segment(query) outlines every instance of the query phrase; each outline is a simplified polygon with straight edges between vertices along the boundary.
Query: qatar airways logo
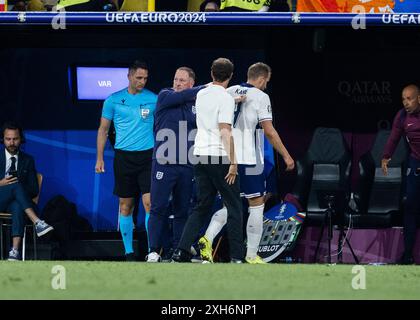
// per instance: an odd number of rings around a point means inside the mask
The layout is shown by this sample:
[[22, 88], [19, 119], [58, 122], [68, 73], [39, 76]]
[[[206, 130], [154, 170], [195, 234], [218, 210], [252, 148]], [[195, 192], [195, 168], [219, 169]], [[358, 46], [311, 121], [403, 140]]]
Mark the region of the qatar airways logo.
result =
[[353, 104], [392, 104], [391, 81], [368, 81], [363, 80], [351, 81], [344, 80], [338, 82], [337, 87], [338, 93], [342, 96], [346, 98]]

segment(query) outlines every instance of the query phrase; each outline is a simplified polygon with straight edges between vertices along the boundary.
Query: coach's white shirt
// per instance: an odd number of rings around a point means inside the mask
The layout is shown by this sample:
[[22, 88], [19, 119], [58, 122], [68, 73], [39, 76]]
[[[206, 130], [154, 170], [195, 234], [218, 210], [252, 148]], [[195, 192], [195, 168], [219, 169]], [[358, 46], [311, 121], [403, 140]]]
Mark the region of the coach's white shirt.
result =
[[235, 98], [242, 95], [246, 95], [246, 101], [235, 106], [235, 112], [237, 116], [235, 115], [236, 120], [233, 124], [233, 133], [235, 144], [235, 153], [239, 164], [243, 164], [252, 165], [257, 164], [257, 156], [259, 156], [258, 163], [264, 163], [264, 158], [262, 152], [264, 149], [264, 139], [262, 130], [258, 130], [259, 134], [256, 135], [256, 128], [259, 123], [265, 121], [272, 120], [272, 113], [270, 99], [268, 95], [262, 91], [248, 84], [243, 84], [230, 87], [226, 90]]
[[232, 124], [234, 113], [235, 104], [232, 96], [228, 94], [225, 88], [219, 85], [212, 84], [198, 92], [196, 100], [196, 113], [197, 133], [195, 138], [194, 151], [194, 155], [201, 156], [228, 156], [223, 146], [219, 128], [220, 123]]

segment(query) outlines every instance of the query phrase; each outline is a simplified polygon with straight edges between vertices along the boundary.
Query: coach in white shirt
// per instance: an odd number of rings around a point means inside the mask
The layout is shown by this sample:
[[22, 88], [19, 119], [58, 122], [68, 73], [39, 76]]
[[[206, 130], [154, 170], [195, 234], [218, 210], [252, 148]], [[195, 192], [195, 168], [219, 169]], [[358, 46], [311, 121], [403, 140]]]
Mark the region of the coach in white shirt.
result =
[[[256, 131], [257, 126], [262, 128], [267, 139], [278, 153], [282, 156], [287, 166], [286, 170], [291, 171], [294, 167], [294, 161], [288, 152], [272, 123], [272, 114], [270, 98], [264, 91], [271, 77], [271, 69], [267, 64], [259, 62], [249, 66], [247, 82], [230, 87], [226, 90], [238, 103], [233, 124], [233, 130], [240, 182], [241, 195], [248, 199], [249, 213], [246, 229], [247, 245], [245, 261], [251, 264], [262, 264], [267, 263], [257, 254], [263, 232], [264, 208], [266, 189], [266, 175], [264, 171], [264, 139], [260, 130]], [[205, 235], [199, 240], [201, 259], [212, 261], [212, 244], [214, 239], [224, 226], [227, 219], [227, 210], [223, 208], [214, 214]], [[204, 250], [200, 247], [209, 248]]]
[[211, 212], [217, 192], [220, 193], [227, 208], [228, 214], [227, 223], [231, 262], [242, 262], [244, 248], [242, 230], [242, 206], [240, 197], [239, 180], [237, 176], [237, 165], [232, 134], [232, 123], [234, 116], [235, 103], [232, 97], [226, 90], [233, 73], [233, 63], [226, 58], [219, 58], [214, 61], [211, 68], [211, 75], [214, 82], [197, 94], [196, 107], [197, 134], [195, 139], [194, 154], [200, 158], [200, 162], [194, 166], [194, 174], [197, 185], [198, 204], [188, 219], [179, 245], [172, 258], [176, 262], [187, 262], [191, 260], [190, 248]]

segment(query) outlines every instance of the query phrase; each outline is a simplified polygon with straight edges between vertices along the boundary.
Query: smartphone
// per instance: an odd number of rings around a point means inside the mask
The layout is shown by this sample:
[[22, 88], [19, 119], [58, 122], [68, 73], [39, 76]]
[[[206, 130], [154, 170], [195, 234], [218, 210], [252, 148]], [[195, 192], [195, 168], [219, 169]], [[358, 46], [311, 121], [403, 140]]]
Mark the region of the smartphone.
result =
[[17, 179], [18, 175], [17, 170], [13, 170], [15, 171], [9, 171], [9, 176], [16, 177]]

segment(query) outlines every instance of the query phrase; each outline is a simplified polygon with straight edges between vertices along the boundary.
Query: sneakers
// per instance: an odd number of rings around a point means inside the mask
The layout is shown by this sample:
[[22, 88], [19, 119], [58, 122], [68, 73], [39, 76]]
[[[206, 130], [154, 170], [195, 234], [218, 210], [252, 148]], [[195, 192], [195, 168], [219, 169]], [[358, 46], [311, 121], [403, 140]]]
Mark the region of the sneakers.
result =
[[397, 264], [402, 265], [410, 265], [415, 264], [414, 259], [412, 255], [408, 255], [404, 253], [400, 259], [398, 260]]
[[19, 251], [16, 249], [12, 248], [9, 252], [8, 261], [20, 261], [21, 259]]
[[161, 261], [161, 258], [159, 254], [155, 252], [153, 252], [149, 253], [146, 257], [146, 262], [151, 263], [156, 263]]
[[247, 263], [252, 264], [266, 264], [268, 263], [264, 261], [261, 257], [257, 255], [255, 258], [251, 258], [247, 257], [245, 259]]
[[176, 249], [172, 257], [172, 262], [180, 263], [185, 262], [191, 262], [191, 257], [192, 259], [191, 253], [183, 250], [181, 249]]
[[210, 242], [207, 238], [207, 237], [204, 236], [200, 238], [198, 242], [200, 250], [200, 254], [202, 261], [207, 261], [211, 263], [213, 263], [212, 250], [212, 246]]
[[161, 262], [167, 263], [172, 261], [172, 257], [174, 250], [173, 248], [168, 248], [170, 249], [165, 249], [164, 248], [163, 253], [161, 257]]
[[136, 257], [135, 257], [134, 253], [129, 253], [125, 255], [125, 258], [127, 262], [134, 262], [136, 261]]
[[[165, 249], [161, 257], [161, 262], [166, 262], [164, 263], [171, 262], [172, 262], [172, 258], [174, 251], [173, 247], [169, 249]], [[201, 259], [198, 255], [197, 251], [196, 250], [192, 245], [191, 247], [191, 256], [192, 254], [191, 262], [197, 262], [199, 261], [194, 261], [194, 259], [199, 259], [200, 264], [201, 263]]]
[[45, 221], [41, 220], [39, 220], [35, 225], [35, 230], [37, 234], [38, 237], [40, 237], [53, 230], [54, 228], [46, 223]]
[[238, 259], [232, 258], [230, 262], [230, 263], [241, 264], [244, 262], [240, 259]]

